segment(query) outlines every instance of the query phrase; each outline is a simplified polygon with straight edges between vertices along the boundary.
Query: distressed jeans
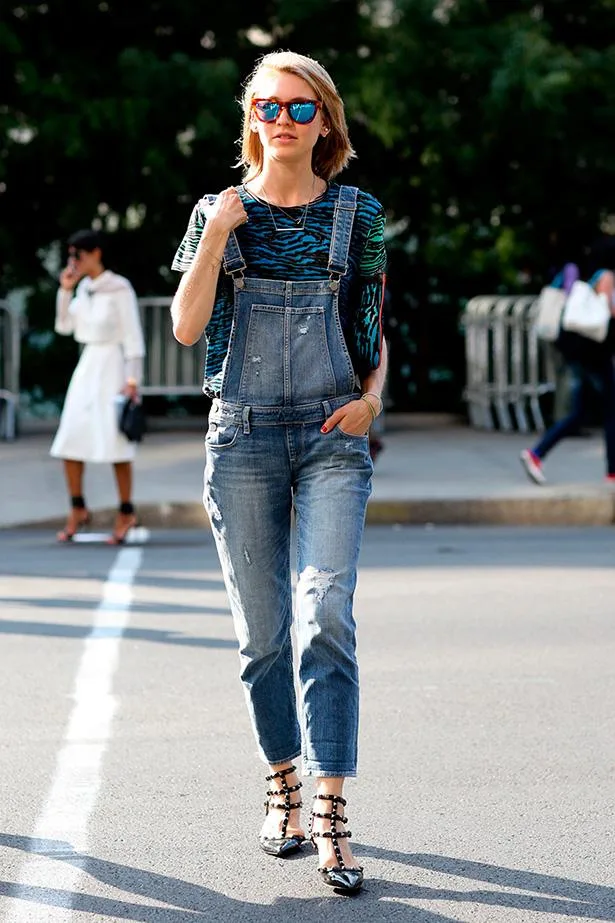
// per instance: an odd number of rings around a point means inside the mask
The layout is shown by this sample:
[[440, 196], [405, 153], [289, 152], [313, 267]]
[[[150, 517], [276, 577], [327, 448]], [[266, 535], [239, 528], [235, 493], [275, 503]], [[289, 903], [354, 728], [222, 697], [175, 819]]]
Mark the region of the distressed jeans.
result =
[[[347, 435], [337, 427], [327, 435], [319, 431], [325, 416], [318, 422], [253, 426], [248, 433], [232, 415], [228, 416], [212, 407], [206, 443], [204, 502], [211, 521], [239, 643], [240, 673], [261, 758], [271, 765], [302, 757], [304, 774], [319, 776], [356, 776], [359, 705], [359, 686], [353, 606], [359, 552], [372, 471], [367, 436]], [[299, 698], [296, 702], [291, 631], [293, 619], [291, 580], [291, 524], [293, 509], [295, 514], [297, 575], [295, 616]]]

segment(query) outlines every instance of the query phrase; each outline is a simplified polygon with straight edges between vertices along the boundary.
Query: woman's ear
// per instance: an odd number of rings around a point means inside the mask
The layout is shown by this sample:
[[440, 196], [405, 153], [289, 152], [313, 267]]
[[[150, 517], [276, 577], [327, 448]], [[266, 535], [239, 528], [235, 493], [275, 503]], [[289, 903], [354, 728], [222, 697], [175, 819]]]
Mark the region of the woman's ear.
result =
[[320, 133], [321, 137], [325, 138], [330, 132], [330, 127], [326, 125], [323, 125], [320, 131]]

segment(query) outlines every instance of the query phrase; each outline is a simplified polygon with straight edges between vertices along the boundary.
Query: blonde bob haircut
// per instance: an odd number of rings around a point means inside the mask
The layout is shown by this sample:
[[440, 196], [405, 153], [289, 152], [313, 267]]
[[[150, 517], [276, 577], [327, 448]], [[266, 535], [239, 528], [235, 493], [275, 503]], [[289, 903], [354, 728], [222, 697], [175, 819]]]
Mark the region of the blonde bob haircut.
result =
[[313, 149], [312, 168], [316, 175], [327, 181], [336, 176], [356, 154], [350, 143], [342, 100], [330, 76], [323, 66], [310, 57], [289, 51], [267, 53], [260, 59], [245, 84], [242, 102], [244, 116], [241, 135], [241, 154], [239, 164], [244, 167], [244, 181], [254, 178], [263, 170], [263, 149], [258, 133], [251, 130], [251, 101], [256, 98], [259, 78], [266, 72], [283, 72], [293, 74], [307, 82], [323, 105], [321, 110], [324, 123], [330, 130], [326, 137], [320, 136]]

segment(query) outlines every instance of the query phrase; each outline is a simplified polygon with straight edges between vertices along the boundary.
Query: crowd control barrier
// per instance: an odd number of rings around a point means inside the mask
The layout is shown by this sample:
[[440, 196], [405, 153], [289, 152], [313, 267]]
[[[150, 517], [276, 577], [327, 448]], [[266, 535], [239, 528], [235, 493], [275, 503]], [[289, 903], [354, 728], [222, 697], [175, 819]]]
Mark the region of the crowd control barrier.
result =
[[0, 301], [0, 439], [13, 440], [16, 435], [17, 410], [19, 402], [20, 329], [20, 322], [19, 317], [6, 301]]
[[144, 395], [201, 395], [204, 373], [205, 348], [205, 337], [190, 348], [181, 345], [173, 336], [170, 313], [171, 297], [144, 297], [138, 299], [141, 315], [146, 347], [143, 384], [141, 390]]
[[467, 304], [461, 320], [465, 335], [466, 383], [464, 398], [467, 404], [470, 424], [480, 429], [524, 432], [545, 430], [545, 423], [541, 406], [541, 398], [555, 391], [555, 368], [552, 346], [537, 338], [534, 325], [538, 296], [502, 296], [489, 295], [473, 297]]

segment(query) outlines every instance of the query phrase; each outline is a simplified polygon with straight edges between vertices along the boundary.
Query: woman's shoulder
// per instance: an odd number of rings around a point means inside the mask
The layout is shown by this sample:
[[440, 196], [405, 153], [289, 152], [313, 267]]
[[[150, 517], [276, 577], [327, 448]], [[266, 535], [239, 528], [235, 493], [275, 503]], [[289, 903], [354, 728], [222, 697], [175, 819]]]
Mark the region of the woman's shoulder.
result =
[[105, 270], [105, 272], [89, 286], [89, 290], [95, 294], [114, 294], [123, 293], [133, 295], [135, 290], [129, 279], [111, 270]]
[[[358, 187], [354, 187], [357, 191], [357, 211], [360, 216], [371, 219], [384, 212], [384, 208], [378, 199], [372, 194]], [[337, 197], [341, 186], [346, 184], [331, 183], [329, 189], [330, 193]]]

